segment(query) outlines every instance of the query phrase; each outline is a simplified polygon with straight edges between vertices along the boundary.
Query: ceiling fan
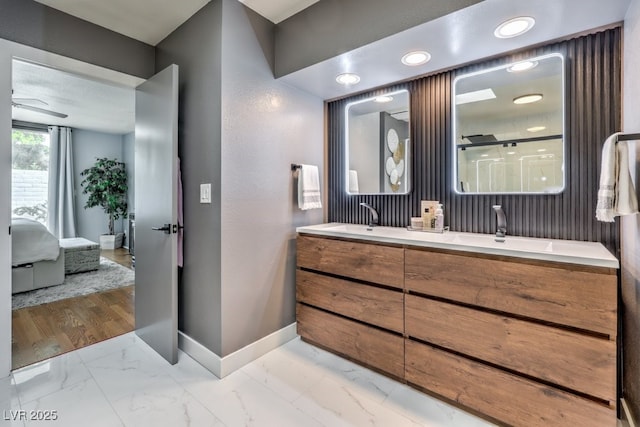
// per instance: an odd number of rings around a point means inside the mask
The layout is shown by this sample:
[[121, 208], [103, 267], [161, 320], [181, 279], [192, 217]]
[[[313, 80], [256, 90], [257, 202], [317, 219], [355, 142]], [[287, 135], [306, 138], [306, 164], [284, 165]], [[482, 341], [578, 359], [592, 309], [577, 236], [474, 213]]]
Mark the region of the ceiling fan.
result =
[[44, 106], [48, 106], [49, 104], [39, 99], [33, 98], [12, 98], [12, 107], [19, 108], [27, 110], [60, 118], [65, 118], [69, 116], [66, 114], [31, 105], [28, 104], [39, 104]]

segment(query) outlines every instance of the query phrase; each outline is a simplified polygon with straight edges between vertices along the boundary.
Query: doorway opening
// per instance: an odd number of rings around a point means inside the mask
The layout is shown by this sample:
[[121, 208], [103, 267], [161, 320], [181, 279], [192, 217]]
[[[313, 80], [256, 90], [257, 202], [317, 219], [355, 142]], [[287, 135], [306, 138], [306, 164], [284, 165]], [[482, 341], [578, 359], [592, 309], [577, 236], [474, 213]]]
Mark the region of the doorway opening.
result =
[[[135, 330], [134, 293], [135, 274], [132, 261], [135, 180], [134, 163], [135, 87], [120, 85], [20, 60], [14, 59], [12, 63], [12, 131], [12, 314], [12, 370]], [[100, 243], [101, 235], [109, 230], [107, 217], [101, 208], [84, 209], [89, 196], [82, 184], [83, 171], [93, 166], [99, 158], [113, 159], [125, 165], [128, 185], [126, 214], [116, 220], [115, 231], [124, 234], [123, 246], [105, 249]], [[59, 247], [54, 255], [36, 252], [41, 244], [22, 239], [35, 232], [48, 234], [41, 238], [56, 241]], [[29, 258], [20, 258], [19, 244], [33, 252]], [[67, 131], [68, 141], [58, 142], [58, 135]], [[63, 202], [60, 193], [66, 192], [68, 196]], [[29, 230], [22, 234], [15, 232], [21, 229]]]

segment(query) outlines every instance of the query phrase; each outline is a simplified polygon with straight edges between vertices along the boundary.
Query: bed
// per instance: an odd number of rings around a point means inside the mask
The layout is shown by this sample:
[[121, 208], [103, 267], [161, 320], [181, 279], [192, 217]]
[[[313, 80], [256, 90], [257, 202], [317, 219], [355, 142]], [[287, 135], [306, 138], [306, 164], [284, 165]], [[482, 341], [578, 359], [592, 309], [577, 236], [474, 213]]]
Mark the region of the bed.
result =
[[64, 250], [60, 247], [58, 239], [48, 231], [46, 227], [37, 221], [25, 218], [12, 218], [11, 226], [12, 246], [12, 293], [22, 292], [63, 283], [64, 279]]

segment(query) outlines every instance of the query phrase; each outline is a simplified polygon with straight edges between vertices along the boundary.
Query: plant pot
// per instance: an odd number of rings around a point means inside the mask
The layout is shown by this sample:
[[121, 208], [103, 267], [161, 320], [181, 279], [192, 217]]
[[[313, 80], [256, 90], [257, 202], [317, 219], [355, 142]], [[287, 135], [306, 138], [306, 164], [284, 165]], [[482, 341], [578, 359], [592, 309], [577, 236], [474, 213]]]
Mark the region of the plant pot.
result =
[[101, 249], [105, 249], [112, 250], [122, 247], [124, 235], [124, 233], [117, 233], [113, 235], [104, 234], [100, 236], [100, 245]]

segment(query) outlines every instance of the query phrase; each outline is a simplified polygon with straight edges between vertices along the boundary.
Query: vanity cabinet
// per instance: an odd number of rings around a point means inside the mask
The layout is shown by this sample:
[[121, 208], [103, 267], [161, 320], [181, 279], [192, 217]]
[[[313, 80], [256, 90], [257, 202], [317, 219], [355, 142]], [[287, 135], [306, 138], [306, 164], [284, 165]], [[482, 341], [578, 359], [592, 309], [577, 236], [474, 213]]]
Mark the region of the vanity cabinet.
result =
[[305, 236], [298, 236], [297, 243], [296, 311], [298, 334], [307, 341], [361, 363], [399, 379], [404, 378], [404, 296], [403, 292], [404, 274], [404, 248]]
[[544, 426], [616, 426], [616, 377], [617, 280], [615, 269], [477, 254], [457, 253], [407, 248], [405, 252], [405, 287], [406, 381], [511, 425]]
[[404, 285], [404, 248], [382, 245], [374, 243], [365, 243], [349, 240], [342, 240], [309, 236], [299, 236], [297, 240], [297, 267], [324, 273], [332, 274], [394, 288], [403, 289]]
[[478, 253], [314, 236], [299, 234], [298, 241], [297, 300], [298, 332], [303, 339], [383, 372], [414, 387], [460, 405], [500, 423], [519, 426], [616, 426], [617, 312], [617, 269]]

